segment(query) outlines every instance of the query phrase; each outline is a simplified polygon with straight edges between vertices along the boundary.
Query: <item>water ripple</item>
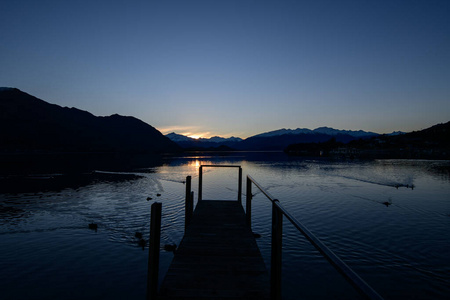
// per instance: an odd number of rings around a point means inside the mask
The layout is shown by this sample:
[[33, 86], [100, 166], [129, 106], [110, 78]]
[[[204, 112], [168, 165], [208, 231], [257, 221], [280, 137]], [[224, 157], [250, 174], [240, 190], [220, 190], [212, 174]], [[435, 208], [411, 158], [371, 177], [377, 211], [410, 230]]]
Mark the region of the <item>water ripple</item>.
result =
[[[439, 162], [378, 161], [358, 163], [305, 160], [279, 161], [239, 161], [243, 158], [223, 159], [221, 163], [241, 164], [244, 168], [244, 176], [250, 174], [275, 197], [279, 199], [284, 207], [387, 299], [415, 297], [419, 299], [446, 299], [449, 293], [450, 260], [447, 254], [450, 244], [450, 204], [448, 197], [450, 190], [447, 177], [438, 176], [432, 171], [439, 167]], [[148, 248], [139, 246], [135, 233], [140, 232], [145, 240], [149, 239], [150, 209], [153, 202], [162, 202], [161, 263], [161, 279], [174, 254], [163, 250], [164, 244], [180, 244], [184, 230], [184, 197], [186, 176], [192, 175], [192, 190], [198, 196], [198, 169], [194, 166], [198, 162], [212, 163], [216, 158], [180, 158], [176, 164], [138, 171], [133, 180], [119, 181], [112, 180], [92, 182], [86, 185], [52, 191], [0, 194], [0, 254], [3, 259], [0, 277], [0, 288], [7, 299], [21, 298], [32, 299], [26, 289], [47, 299], [57, 299], [64, 290], [74, 290], [74, 298], [84, 298], [74, 287], [85, 287], [93, 298], [105, 298], [103, 285], [118, 287], [106, 296], [113, 299], [144, 297]], [[351, 289], [313, 246], [285, 219], [283, 226], [283, 291], [285, 299], [295, 299], [300, 296], [311, 299], [354, 298]], [[271, 202], [253, 186], [252, 217], [252, 230], [262, 236], [257, 241], [267, 267], [270, 267], [271, 221]], [[203, 196], [218, 199], [237, 199], [236, 171], [231, 170], [223, 172], [207, 168], [205, 172]], [[98, 224], [97, 232], [88, 228], [90, 223]], [[400, 185], [416, 185], [413, 191]], [[300, 290], [298, 282], [305, 283]], [[19, 287], [18, 282], [22, 282], [25, 288]], [[245, 204], [245, 187], [242, 196]], [[322, 289], [325, 281], [328, 289]], [[21, 278], [29, 278], [25, 283]]]

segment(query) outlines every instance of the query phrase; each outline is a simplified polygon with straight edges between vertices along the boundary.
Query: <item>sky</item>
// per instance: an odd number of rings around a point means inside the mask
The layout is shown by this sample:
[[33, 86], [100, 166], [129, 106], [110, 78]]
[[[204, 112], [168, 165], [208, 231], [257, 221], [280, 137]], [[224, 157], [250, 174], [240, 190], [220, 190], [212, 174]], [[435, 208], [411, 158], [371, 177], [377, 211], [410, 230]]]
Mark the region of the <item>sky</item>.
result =
[[67, 1], [53, 0], [3, 0], [0, 9], [0, 86], [15, 87], [50, 103], [82, 109], [99, 116], [115, 114], [134, 116], [155, 127], [165, 134], [172, 132], [198, 137], [223, 136], [237, 136], [242, 138], [282, 128], [315, 128], [325, 126], [348, 130], [365, 130], [379, 133], [420, 130], [436, 124], [450, 121], [450, 0], [312, 1], [184, 0], [176, 1], [88, 0]]

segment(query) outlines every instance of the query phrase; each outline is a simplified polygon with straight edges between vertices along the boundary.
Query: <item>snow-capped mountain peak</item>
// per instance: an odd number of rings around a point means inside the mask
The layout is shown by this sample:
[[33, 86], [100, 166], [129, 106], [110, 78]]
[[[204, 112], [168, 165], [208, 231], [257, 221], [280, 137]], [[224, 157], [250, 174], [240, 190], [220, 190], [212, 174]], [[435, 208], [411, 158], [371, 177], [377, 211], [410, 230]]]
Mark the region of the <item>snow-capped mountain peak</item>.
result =
[[349, 135], [356, 138], [365, 137], [375, 135], [379, 135], [372, 132], [368, 132], [360, 130], [359, 131], [345, 130], [340, 130], [328, 127], [320, 127], [312, 130], [305, 128], [289, 129], [285, 129], [285, 128], [256, 135], [253, 137], [266, 137], [279, 136], [289, 134], [289, 135], [304, 134], [324, 134], [334, 136], [340, 134], [344, 134]]
[[311, 133], [313, 132], [309, 129], [303, 128], [298, 128], [294, 130], [290, 129], [283, 128], [281, 129], [272, 131], [256, 135], [253, 137], [268, 137], [284, 135], [289, 134], [306, 134]]
[[350, 130], [340, 130], [328, 127], [320, 127], [313, 130], [314, 133], [318, 133], [332, 135], [332, 136], [340, 134], [346, 134], [355, 137], [355, 138], [364, 137], [375, 135], [379, 135], [376, 133], [372, 132], [368, 132], [361, 130], [356, 131]]
[[192, 138], [179, 134], [174, 133], [176, 132], [171, 132], [173, 133], [166, 134], [166, 138], [167, 137], [171, 140], [175, 142], [182, 142], [194, 140]]
[[208, 139], [206, 138], [202, 138], [202, 140], [206, 140], [212, 142], [218, 143], [225, 142], [237, 142], [242, 141], [242, 139], [237, 137], [224, 138], [219, 136], [215, 136]]
[[220, 143], [239, 142], [243, 140], [239, 137], [235, 137], [225, 138], [219, 136], [215, 136], [210, 138], [202, 138], [196, 139], [173, 132], [166, 135], [168, 138], [175, 142], [201, 142], [216, 143]]

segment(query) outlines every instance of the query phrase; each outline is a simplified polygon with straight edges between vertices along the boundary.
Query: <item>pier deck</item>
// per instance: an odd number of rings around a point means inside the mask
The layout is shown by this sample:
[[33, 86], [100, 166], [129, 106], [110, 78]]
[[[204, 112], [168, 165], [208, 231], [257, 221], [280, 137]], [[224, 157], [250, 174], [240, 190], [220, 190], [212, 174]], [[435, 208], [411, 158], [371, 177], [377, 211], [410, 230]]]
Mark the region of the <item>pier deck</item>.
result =
[[203, 200], [198, 202], [190, 223], [186, 230], [184, 237], [176, 252], [172, 263], [163, 281], [159, 294], [159, 299], [269, 299], [270, 293], [270, 282], [269, 275], [251, 230], [246, 224], [244, 211], [241, 204], [237, 201], [221, 201]]

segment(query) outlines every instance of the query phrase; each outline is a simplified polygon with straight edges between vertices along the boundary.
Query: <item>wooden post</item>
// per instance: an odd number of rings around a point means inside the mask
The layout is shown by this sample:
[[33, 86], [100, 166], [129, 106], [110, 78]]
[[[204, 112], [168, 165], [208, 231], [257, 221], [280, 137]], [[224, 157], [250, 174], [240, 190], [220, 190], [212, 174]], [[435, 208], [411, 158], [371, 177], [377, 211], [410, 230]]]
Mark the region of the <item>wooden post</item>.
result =
[[247, 177], [246, 186], [246, 220], [247, 224], [251, 229], [251, 210], [252, 192], [252, 183], [249, 177]]
[[151, 206], [150, 234], [149, 247], [148, 271], [147, 286], [147, 300], [153, 300], [157, 298], [158, 288], [159, 259], [161, 228], [161, 218], [162, 204], [155, 201]]
[[198, 197], [198, 201], [201, 201], [202, 199], [202, 166], [200, 166], [199, 169], [199, 180]]
[[187, 176], [186, 179], [186, 184], [185, 203], [185, 231], [190, 222], [192, 216], [193, 208], [193, 200], [191, 192], [191, 176]]
[[282, 218], [283, 216], [281, 211], [277, 207], [275, 202], [279, 202], [275, 199], [272, 203], [272, 234], [271, 257], [271, 300], [281, 300], [281, 282], [282, 260], [282, 225], [283, 221]]
[[189, 195], [189, 196], [186, 200], [186, 204], [185, 211], [186, 209], [185, 218], [185, 233], [186, 231], [186, 230], [191, 221], [193, 213], [193, 202], [194, 192], [192, 191]]
[[239, 167], [239, 177], [238, 181], [239, 179], [238, 186], [238, 201], [242, 206], [242, 169], [243, 168]]
[[187, 176], [186, 179], [186, 191], [185, 196], [187, 200], [188, 198], [189, 196], [190, 198], [191, 186], [191, 178], [192, 180], [191, 176]]

